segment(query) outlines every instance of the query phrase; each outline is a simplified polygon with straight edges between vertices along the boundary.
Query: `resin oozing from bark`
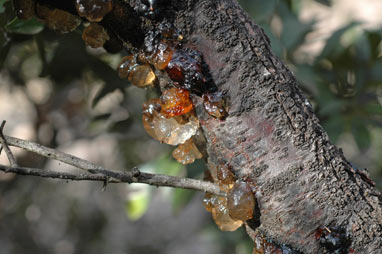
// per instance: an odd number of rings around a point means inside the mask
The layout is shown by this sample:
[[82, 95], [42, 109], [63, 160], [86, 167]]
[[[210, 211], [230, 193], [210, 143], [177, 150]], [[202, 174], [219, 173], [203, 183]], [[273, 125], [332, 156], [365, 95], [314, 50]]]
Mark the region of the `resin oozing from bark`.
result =
[[165, 69], [172, 58], [173, 50], [168, 44], [161, 42], [157, 47], [157, 48], [153, 54], [148, 57], [148, 59], [149, 63], [153, 65], [156, 69], [160, 70], [164, 70]]
[[197, 131], [199, 127], [199, 122], [197, 118], [192, 114], [187, 114], [179, 116], [168, 118], [161, 113], [160, 100], [158, 99], [153, 99], [143, 104], [143, 125], [147, 133], [155, 139], [156, 139], [167, 144], [174, 145], [183, 144], [194, 135]]
[[219, 184], [224, 185], [230, 185], [234, 183], [236, 179], [236, 178], [230, 169], [230, 166], [228, 165], [219, 166], [216, 173]]
[[74, 30], [81, 24], [81, 20], [77, 17], [68, 12], [58, 9], [51, 9], [38, 3], [36, 5], [36, 15], [39, 19], [45, 23], [47, 27], [57, 32], [62, 33], [66, 33], [70, 32]]
[[213, 194], [206, 193], [203, 200], [203, 204], [207, 211], [211, 212], [214, 220], [218, 227], [223, 231], [233, 231], [240, 227], [243, 223], [243, 222], [252, 218], [255, 205], [255, 198], [248, 183], [236, 179], [234, 175], [230, 170], [229, 165], [224, 165], [217, 168], [215, 167], [216, 170], [210, 171], [205, 174], [205, 179], [214, 182], [218, 182], [222, 191], [227, 193], [226, 197], [211, 195]]
[[147, 63], [139, 64], [137, 60], [137, 56], [131, 55], [127, 55], [129, 56], [124, 57], [121, 62], [118, 68], [118, 73], [120, 77], [121, 78], [125, 79], [126, 78], [134, 85], [138, 87], [144, 87], [153, 85], [153, 81], [154, 82], [156, 77], [153, 71], [151, 66]]
[[238, 180], [230, 190], [228, 193], [227, 201], [227, 205], [230, 217], [235, 220], [239, 220], [244, 221], [251, 219], [253, 216], [253, 210], [255, 206], [255, 201], [254, 196], [248, 184], [242, 181]]
[[225, 231], [234, 231], [243, 225], [243, 221], [239, 220], [234, 220], [230, 215], [230, 214], [227, 203], [227, 198], [225, 197], [217, 197], [214, 201], [211, 213], [216, 224], [219, 228], [220, 230]]
[[171, 59], [167, 66], [166, 70], [168, 75], [173, 82], [178, 86], [185, 89], [196, 92], [205, 92], [205, 82], [206, 80], [202, 72], [202, 59], [200, 54], [198, 51], [187, 48], [182, 48], [174, 51]]
[[87, 18], [89, 21], [94, 22], [100, 22], [106, 14], [107, 14], [111, 11], [113, 7], [113, 3], [112, 0], [75, 0], [75, 3], [77, 11], [79, 15], [79, 16]]
[[317, 229], [315, 233], [315, 238], [318, 240], [320, 245], [326, 250], [331, 253], [342, 254], [352, 253], [354, 251], [350, 248], [351, 242], [351, 241], [345, 230], [342, 230], [338, 228], [334, 228], [322, 227], [318, 229]]
[[203, 94], [202, 99], [203, 97], [203, 105], [205, 110], [209, 115], [222, 120], [228, 115], [226, 109], [225, 111], [224, 101], [220, 92], [217, 92], [213, 93], [209, 93]]
[[184, 164], [184, 165], [193, 163], [196, 159], [201, 159], [202, 155], [192, 140], [193, 139], [189, 139], [183, 144], [179, 144], [177, 148], [174, 150], [172, 154], [175, 159], [180, 163]]
[[96, 23], [93, 23], [84, 29], [82, 36], [83, 41], [84, 40], [86, 45], [91, 47], [93, 48], [97, 48], [102, 47], [105, 43], [110, 38], [104, 28], [100, 25]]
[[252, 254], [302, 254], [301, 252], [294, 249], [286, 245], [285, 244], [280, 246], [275, 244], [271, 241], [268, 241], [266, 238], [259, 235], [256, 235], [255, 239], [254, 240], [254, 246]]
[[188, 113], [193, 110], [193, 106], [192, 101], [191, 101], [189, 92], [187, 90], [178, 88], [171, 88], [162, 92], [162, 94], [160, 98], [161, 107], [161, 111], [166, 117], [170, 117], [182, 115]]

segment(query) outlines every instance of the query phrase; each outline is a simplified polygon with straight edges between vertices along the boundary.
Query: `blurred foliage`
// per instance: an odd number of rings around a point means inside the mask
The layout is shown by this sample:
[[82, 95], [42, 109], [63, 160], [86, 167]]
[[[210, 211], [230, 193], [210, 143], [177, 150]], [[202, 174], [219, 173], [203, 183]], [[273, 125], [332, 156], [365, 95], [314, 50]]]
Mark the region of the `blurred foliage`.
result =
[[[371, 147], [379, 147], [382, 142], [380, 136], [372, 137], [372, 132], [382, 133], [382, 99], [381, 95], [382, 83], [382, 28], [371, 30], [363, 29], [361, 23], [355, 21], [340, 28], [332, 33], [326, 41], [322, 50], [311, 59], [312, 55], [305, 59], [301, 55], [301, 48], [311, 42], [307, 35], [315, 30], [316, 20], [306, 23], [299, 19], [303, 0], [272, 0], [268, 1], [254, 0], [240, 0], [241, 4], [264, 30], [270, 39], [273, 51], [278, 56], [293, 70], [302, 88], [310, 99], [321, 122], [331, 139], [335, 144], [343, 134], [350, 134], [356, 142], [360, 156], [368, 152]], [[377, 161], [372, 162], [372, 170], [382, 174], [382, 161], [379, 157]], [[332, 1], [316, 1], [329, 7]], [[271, 26], [272, 22], [279, 25]]]
[[[92, 138], [103, 133], [111, 133], [118, 137], [118, 144], [126, 169], [139, 164], [142, 171], [200, 178], [205, 168], [204, 162], [200, 160], [186, 167], [177, 163], [171, 158], [169, 146], [153, 142], [143, 130], [141, 122], [141, 106], [144, 100], [157, 94], [155, 90], [141, 91], [129, 86], [129, 82], [120, 80], [115, 70], [121, 58], [119, 54], [109, 55], [103, 50], [95, 50], [86, 48], [80, 37], [83, 25], [73, 33], [61, 35], [52, 32], [36, 19], [20, 20], [13, 13], [11, 1], [0, 0], [0, 68], [15, 85], [25, 88], [29, 80], [40, 78], [50, 79], [52, 86], [52, 94], [49, 100], [43, 103], [35, 102], [38, 118], [36, 122], [36, 132], [41, 132], [49, 121], [48, 110], [61, 110], [69, 120], [63, 123], [55, 118], [49, 124], [53, 130], [50, 138], [39, 138], [38, 142], [54, 147], [59, 145], [62, 129], [71, 128], [73, 138]], [[302, 0], [242, 0], [238, 1], [264, 30], [270, 39], [273, 51], [293, 70], [301, 86], [311, 101], [318, 116], [333, 142], [337, 142], [341, 136], [347, 134], [355, 139], [360, 158], [374, 147], [381, 150], [382, 128], [382, 30], [363, 30], [360, 23], [353, 22], [337, 30], [326, 40], [325, 47], [312, 58], [303, 58], [300, 53], [303, 46], [309, 43], [308, 33], [314, 32], [317, 21], [302, 22], [299, 17], [302, 7]], [[142, 186], [126, 190], [126, 211], [130, 219], [137, 220], [143, 216], [147, 210], [153, 194], [152, 187]], [[248, 253], [251, 247], [249, 241], [242, 240], [245, 233], [242, 229], [233, 233], [220, 232], [215, 225], [205, 230], [224, 243], [224, 253]], [[177, 215], [192, 199], [195, 193], [183, 190], [171, 190], [168, 197], [172, 199], [173, 210]], [[379, 156], [377, 160], [369, 163], [382, 178], [382, 158]], [[116, 106], [100, 109], [99, 105], [113, 100]], [[331, 0], [316, 0], [321, 4], [330, 6]], [[78, 90], [81, 90], [82, 97], [78, 97]], [[101, 222], [103, 228], [104, 217]]]

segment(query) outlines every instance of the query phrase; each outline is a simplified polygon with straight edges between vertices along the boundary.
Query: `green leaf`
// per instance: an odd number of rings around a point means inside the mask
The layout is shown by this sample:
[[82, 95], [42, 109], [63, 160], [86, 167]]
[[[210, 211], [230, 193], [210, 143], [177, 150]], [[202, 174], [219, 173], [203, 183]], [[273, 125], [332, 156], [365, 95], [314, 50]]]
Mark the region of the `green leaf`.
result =
[[324, 128], [327, 132], [329, 136], [331, 141], [335, 143], [343, 132], [344, 128], [344, 124], [343, 119], [339, 116], [335, 116], [337, 117], [332, 117], [328, 120], [323, 123], [323, 126]]
[[132, 118], [128, 118], [128, 119], [120, 121], [113, 122], [111, 127], [109, 128], [109, 132], [115, 133], [114, 132], [120, 133], [124, 133], [128, 132], [130, 128], [131, 128], [134, 123], [134, 122]]
[[39, 33], [44, 29], [44, 25], [35, 18], [30, 19], [26, 20], [21, 20], [17, 18], [15, 18], [5, 26], [5, 28], [8, 32], [13, 33], [28, 35], [33, 35]]
[[10, 49], [11, 47], [11, 43], [7, 43], [1, 47], [0, 50], [0, 68], [1, 70], [7, 57]]
[[332, 4], [330, 0], [315, 0], [315, 1], [324, 5], [330, 7], [331, 5]]
[[137, 220], [141, 218], [145, 213], [147, 210], [151, 196], [150, 187], [144, 184], [137, 184], [133, 187], [130, 187], [126, 203], [125, 204], [126, 213], [129, 219], [133, 220]]
[[371, 137], [370, 132], [363, 121], [361, 120], [363, 119], [357, 119], [357, 118], [353, 120], [352, 125], [352, 131], [353, 137], [354, 137], [358, 147], [361, 151], [364, 151], [370, 147], [371, 143]]
[[205, 161], [201, 159], [197, 159], [199, 160], [195, 160], [195, 162], [191, 164], [186, 165], [187, 177], [194, 178], [196, 178], [200, 177], [207, 168]]
[[244, 0], [240, 1], [240, 2], [246, 10], [248, 10], [250, 15], [254, 18], [256, 22], [265, 22], [273, 15], [278, 2], [278, 0], [266, 0], [268, 1], [260, 0], [256, 0], [242, 1]]
[[281, 57], [283, 52], [284, 47], [283, 46], [280, 41], [280, 39], [275, 36], [272, 32], [270, 26], [267, 24], [263, 24], [262, 27], [266, 35], [270, 39], [272, 51], [279, 57]]
[[138, 167], [142, 172], [155, 173], [159, 174], [174, 175], [172, 176], [180, 175], [183, 171], [185, 167], [181, 164], [175, 161], [170, 155], [166, 153], [166, 154], [161, 156], [157, 159], [146, 163]]
[[382, 83], [382, 59], [381, 59], [377, 61], [376, 61], [374, 65], [372, 66], [370, 70], [371, 74], [371, 79], [376, 82], [378, 83]]
[[4, 4], [9, 0], [0, 0], [0, 13], [4, 13], [5, 11], [5, 9]]
[[365, 107], [366, 111], [370, 114], [372, 114], [381, 115], [382, 117], [382, 105], [376, 102], [370, 102], [372, 103], [368, 103]]
[[329, 100], [324, 103], [321, 103], [320, 106], [319, 114], [323, 116], [339, 115], [344, 104], [343, 101], [338, 99], [333, 99], [335, 100]]
[[309, 94], [311, 94], [314, 96], [318, 96], [319, 91], [317, 85], [317, 84], [319, 80], [318, 74], [311, 66], [304, 64], [299, 64], [294, 66], [296, 66], [296, 78], [297, 76], [299, 83], [300, 81], [300, 85], [309, 91]]
[[159, 159], [154, 162], [154, 167], [156, 168], [156, 172], [162, 174], [172, 175], [174, 176], [178, 175], [183, 171], [185, 167], [184, 166], [173, 159], [168, 155], [166, 155], [159, 158]]
[[104, 81], [105, 81], [105, 84], [101, 90], [97, 94], [95, 98], [93, 99], [92, 104], [93, 107], [105, 96], [109, 93], [113, 92], [117, 89], [119, 89], [123, 92], [124, 88], [128, 87], [130, 83], [126, 81], [119, 78], [117, 72], [113, 69], [107, 64], [98, 58], [92, 57], [91, 61], [89, 61], [89, 65], [92, 70], [98, 77]]
[[344, 49], [340, 42], [341, 37], [348, 31], [357, 25], [359, 25], [359, 22], [353, 22], [339, 29], [332, 34], [326, 42], [325, 46], [321, 52], [320, 56], [317, 57], [317, 60], [319, 60], [326, 57], [340, 54]]
[[188, 205], [194, 196], [196, 192], [194, 191], [189, 190], [181, 189], [178, 188], [173, 190], [172, 206], [174, 213], [179, 213], [182, 209]]
[[[3, 27], [16, 17], [16, 15], [13, 9], [12, 3], [9, 1], [2, 1], [1, 7], [0, 8], [4, 11], [0, 12], [0, 27], [4, 28]], [[5, 33], [5, 29], [0, 29], [3, 30]]]
[[49, 68], [47, 72], [50, 76], [57, 84], [61, 84], [66, 85], [67, 83], [82, 77], [83, 72], [89, 67], [89, 63], [92, 61], [92, 57], [87, 53], [85, 49], [85, 45], [82, 39], [77, 35], [70, 33], [65, 35], [56, 35], [59, 43], [55, 50], [51, 59], [48, 63]]
[[371, 57], [371, 51], [370, 44], [367, 37], [365, 33], [362, 33], [355, 43], [356, 51], [356, 57], [366, 63], [368, 62]]
[[306, 34], [312, 30], [314, 25], [315, 21], [311, 21], [310, 23], [304, 23], [300, 22], [297, 16], [290, 11], [287, 5], [281, 2], [277, 8], [283, 22], [283, 26], [280, 40], [285, 47], [289, 50], [292, 50], [296, 48], [301, 45], [305, 38]]
[[380, 29], [375, 29], [377, 30], [366, 30], [365, 32], [367, 36], [371, 51], [371, 55], [373, 59], [377, 59], [377, 58], [382, 56], [382, 42], [381, 44], [382, 38], [382, 33]]

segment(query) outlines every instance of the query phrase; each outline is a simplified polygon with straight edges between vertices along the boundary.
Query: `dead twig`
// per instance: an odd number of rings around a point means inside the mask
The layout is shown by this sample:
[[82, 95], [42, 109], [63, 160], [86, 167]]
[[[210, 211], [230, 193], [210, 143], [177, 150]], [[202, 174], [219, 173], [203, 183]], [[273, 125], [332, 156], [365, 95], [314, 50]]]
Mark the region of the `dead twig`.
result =
[[55, 171], [32, 168], [26, 168], [15, 166], [7, 167], [9, 166], [0, 165], [0, 171], [9, 172], [25, 175], [31, 175], [43, 177], [71, 180], [83, 180], [100, 181], [108, 183], [118, 183], [122, 182], [127, 183], [142, 183], [160, 187], [171, 187], [195, 190], [209, 193], [217, 195], [225, 195], [216, 184], [209, 182], [188, 178], [183, 178], [166, 175], [145, 173], [140, 171], [135, 167], [130, 171], [118, 171], [110, 170], [98, 165], [69, 154], [64, 153], [41, 145], [34, 142], [24, 140], [8, 136], [4, 136], [4, 139], [8, 145], [18, 147], [45, 157], [60, 161], [64, 163], [86, 171], [92, 174], [81, 174], [63, 173]]
[[0, 141], [2, 145], [1, 149], [0, 150], [0, 154], [2, 149], [4, 149], [5, 152], [11, 166], [13, 167], [17, 167], [17, 164], [15, 158], [8, 145], [4, 135], [3, 132], [3, 131], [6, 121], [4, 120], [1, 125], [0, 128]]

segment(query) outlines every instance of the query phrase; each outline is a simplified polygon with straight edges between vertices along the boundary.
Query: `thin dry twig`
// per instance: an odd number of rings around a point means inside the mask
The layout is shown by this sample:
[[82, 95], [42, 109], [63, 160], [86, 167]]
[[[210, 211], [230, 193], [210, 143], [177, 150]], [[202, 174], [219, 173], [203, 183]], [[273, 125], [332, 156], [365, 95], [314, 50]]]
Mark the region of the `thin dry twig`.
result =
[[86, 171], [96, 175], [84, 174], [75, 174], [63, 173], [49, 170], [45, 171], [40, 169], [16, 167], [13, 166], [9, 167], [0, 165], [0, 171], [11, 172], [19, 174], [71, 180], [84, 180], [101, 181], [109, 183], [116, 183], [120, 182], [129, 183], [142, 183], [160, 187], [171, 187], [195, 190], [199, 191], [208, 192], [217, 195], [225, 195], [216, 184], [209, 182], [188, 178], [183, 178], [172, 176], [157, 174], [144, 173], [135, 168], [131, 171], [116, 171], [110, 170], [93, 163], [74, 156], [41, 145], [34, 142], [24, 140], [12, 137], [5, 136], [5, 140], [8, 145], [18, 147], [43, 156], [60, 161], [64, 163]]
[[17, 167], [17, 164], [15, 158], [8, 145], [4, 135], [3, 132], [3, 131], [6, 121], [4, 120], [1, 125], [0, 128], [0, 141], [2, 145], [2, 150], [3, 148], [5, 152], [11, 166], [13, 167]]
[[7, 173], [13, 173], [22, 175], [26, 175], [37, 176], [47, 178], [53, 178], [67, 180], [84, 181], [82, 180], [99, 181], [106, 181], [109, 183], [116, 183], [121, 181], [116, 181], [112, 179], [108, 179], [108, 177], [104, 175], [83, 174], [75, 174], [63, 172], [59, 172], [50, 170], [45, 170], [37, 168], [21, 167], [12, 167], [0, 164], [0, 171], [3, 171]]

